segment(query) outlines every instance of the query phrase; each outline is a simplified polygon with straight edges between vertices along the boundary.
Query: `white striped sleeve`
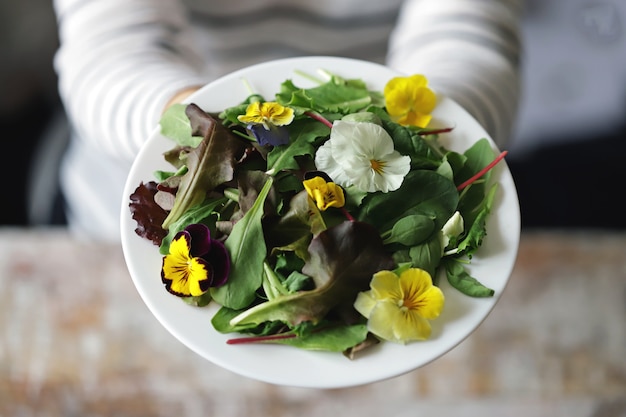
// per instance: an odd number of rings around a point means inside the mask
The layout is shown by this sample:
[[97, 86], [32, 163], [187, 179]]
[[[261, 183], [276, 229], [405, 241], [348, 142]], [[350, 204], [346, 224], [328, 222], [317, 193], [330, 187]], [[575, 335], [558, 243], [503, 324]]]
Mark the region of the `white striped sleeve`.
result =
[[458, 102], [479, 121], [500, 147], [505, 146], [509, 140], [518, 107], [520, 78], [519, 71], [522, 4], [521, 0], [408, 0], [403, 7], [397, 26], [391, 38], [387, 64], [407, 74], [420, 73], [426, 75], [433, 88]]
[[59, 27], [60, 47], [55, 58], [55, 68], [59, 78], [59, 91], [70, 119], [80, 138], [92, 142], [102, 151], [115, 157], [132, 160], [157, 123], [168, 100], [182, 88], [207, 83], [207, 77], [202, 74], [203, 63], [190, 43], [184, 9], [174, 0], [55, 0], [54, 5]]

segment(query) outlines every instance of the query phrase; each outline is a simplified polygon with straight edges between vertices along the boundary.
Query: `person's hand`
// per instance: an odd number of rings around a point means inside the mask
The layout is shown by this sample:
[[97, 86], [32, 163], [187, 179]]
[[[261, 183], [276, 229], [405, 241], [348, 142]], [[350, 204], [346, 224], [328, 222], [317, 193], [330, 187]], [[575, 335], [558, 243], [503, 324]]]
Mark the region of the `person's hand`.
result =
[[174, 104], [180, 103], [190, 95], [196, 91], [201, 87], [199, 86], [191, 86], [183, 89], [179, 91], [173, 96], [170, 99], [166, 104], [165, 108], [162, 110], [164, 111]]

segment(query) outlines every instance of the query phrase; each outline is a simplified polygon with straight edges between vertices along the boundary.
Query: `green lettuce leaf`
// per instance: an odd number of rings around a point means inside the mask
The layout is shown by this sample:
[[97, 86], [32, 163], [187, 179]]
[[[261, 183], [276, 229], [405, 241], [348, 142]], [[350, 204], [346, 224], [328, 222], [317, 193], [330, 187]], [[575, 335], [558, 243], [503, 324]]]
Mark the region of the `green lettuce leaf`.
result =
[[263, 279], [263, 266], [267, 253], [261, 220], [263, 215], [263, 207], [272, 185], [271, 176], [265, 184], [254, 204], [234, 226], [232, 231], [224, 243], [231, 259], [231, 268], [228, 280], [225, 285], [215, 288], [211, 288], [211, 297], [223, 306], [236, 310], [249, 306], [255, 299], [257, 290], [261, 287]]

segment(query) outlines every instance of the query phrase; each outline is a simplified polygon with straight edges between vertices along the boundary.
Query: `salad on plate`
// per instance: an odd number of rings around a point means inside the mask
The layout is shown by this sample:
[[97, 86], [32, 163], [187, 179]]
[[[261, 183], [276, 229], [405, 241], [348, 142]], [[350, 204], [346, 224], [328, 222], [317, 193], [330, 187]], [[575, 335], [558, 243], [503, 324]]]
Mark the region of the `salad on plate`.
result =
[[237, 104], [212, 113], [193, 103], [174, 105], [165, 112], [160, 122], [161, 134], [172, 141], [171, 149], [162, 155], [172, 169], [155, 171], [152, 179], [140, 183], [129, 197], [129, 209], [136, 226], [135, 233], [157, 246], [161, 256], [161, 274], [153, 277], [162, 283], [163, 291], [197, 308], [216, 303], [220, 307], [210, 320], [215, 331], [231, 335], [228, 344], [267, 343], [288, 345], [301, 349], [340, 352], [351, 359], [378, 343], [415, 344], [431, 337], [431, 324], [447, 305], [440, 283], [443, 279], [466, 297], [491, 297], [495, 294], [467, 269], [488, 231], [486, 226], [499, 185], [489, 181], [491, 170], [507, 154], [495, 152], [488, 138], [479, 138], [461, 153], [446, 148], [439, 139], [456, 128], [429, 126], [439, 98], [422, 75], [390, 77], [382, 91], [372, 91], [361, 78], [345, 78], [322, 69], [319, 78], [300, 73], [316, 83], [304, 89], [287, 78], [270, 98], [252, 91]]

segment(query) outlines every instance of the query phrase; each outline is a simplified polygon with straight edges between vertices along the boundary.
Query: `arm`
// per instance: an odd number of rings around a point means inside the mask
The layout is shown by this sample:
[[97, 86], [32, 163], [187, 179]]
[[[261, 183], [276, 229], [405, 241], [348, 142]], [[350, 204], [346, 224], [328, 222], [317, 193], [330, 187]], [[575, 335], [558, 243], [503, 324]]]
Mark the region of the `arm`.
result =
[[500, 147], [505, 145], [509, 138], [517, 111], [519, 92], [520, 26], [522, 10], [522, 0], [407, 0], [402, 9], [397, 26], [391, 38], [388, 65], [407, 74], [421, 73], [427, 76], [433, 89], [455, 100], [478, 120]]
[[59, 27], [60, 48], [55, 58], [55, 68], [59, 77], [59, 91], [69, 117], [80, 138], [90, 142], [103, 152], [118, 158], [131, 160], [157, 124], [164, 107], [178, 94], [187, 92], [188, 87], [206, 83], [207, 78], [202, 75], [203, 61], [193, 50], [184, 13], [176, 0], [55, 0], [54, 5]]

